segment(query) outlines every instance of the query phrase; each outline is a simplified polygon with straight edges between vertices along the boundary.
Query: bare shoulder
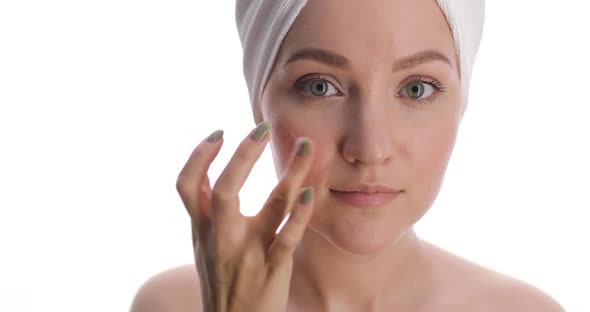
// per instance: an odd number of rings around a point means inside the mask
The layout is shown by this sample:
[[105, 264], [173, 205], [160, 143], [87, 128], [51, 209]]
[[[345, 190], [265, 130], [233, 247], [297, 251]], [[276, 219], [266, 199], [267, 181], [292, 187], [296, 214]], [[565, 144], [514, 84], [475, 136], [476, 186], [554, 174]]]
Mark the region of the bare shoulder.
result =
[[507, 279], [504, 283], [500, 283], [491, 288], [486, 296], [480, 299], [480, 306], [482, 311], [489, 311], [491, 306], [496, 311], [528, 311], [551, 312], [565, 312], [564, 308], [553, 298], [544, 292], [537, 288], [524, 282], [514, 279]]
[[198, 275], [196, 269], [193, 265], [184, 265], [161, 272], [148, 279], [139, 289], [133, 301], [131, 308], [131, 312], [161, 312], [165, 311], [176, 312], [201, 312], [200, 292]]
[[548, 312], [565, 312], [564, 308], [553, 298], [538, 288], [516, 278], [491, 270], [432, 245], [432, 257], [436, 262], [435, 267], [441, 288], [446, 289], [438, 301], [439, 310], [445, 311], [444, 306], [456, 308], [460, 306], [469, 311], [492, 311], [515, 312], [525, 311]]

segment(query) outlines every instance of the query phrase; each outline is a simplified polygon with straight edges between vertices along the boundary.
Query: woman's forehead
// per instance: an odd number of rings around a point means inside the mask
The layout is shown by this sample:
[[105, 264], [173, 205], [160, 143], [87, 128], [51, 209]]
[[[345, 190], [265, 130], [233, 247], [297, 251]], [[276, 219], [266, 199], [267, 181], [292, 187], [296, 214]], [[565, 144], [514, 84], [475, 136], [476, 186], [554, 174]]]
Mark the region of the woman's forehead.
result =
[[372, 57], [378, 57], [401, 58], [420, 51], [433, 50], [439, 51], [449, 59], [455, 68], [455, 48], [452, 35], [444, 15], [438, 6], [435, 0], [373, 0], [353, 1], [331, 0], [310, 0], [303, 9], [297, 18], [283, 41], [280, 56], [283, 62], [302, 49], [315, 48], [333, 51], [350, 59]]

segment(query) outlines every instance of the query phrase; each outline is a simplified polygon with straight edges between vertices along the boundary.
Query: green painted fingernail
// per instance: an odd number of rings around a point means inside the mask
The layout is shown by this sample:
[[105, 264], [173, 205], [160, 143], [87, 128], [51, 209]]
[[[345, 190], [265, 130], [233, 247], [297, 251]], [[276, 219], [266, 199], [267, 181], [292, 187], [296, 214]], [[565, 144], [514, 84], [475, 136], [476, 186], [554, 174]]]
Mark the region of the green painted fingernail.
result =
[[300, 141], [298, 145], [297, 154], [299, 157], [303, 157], [310, 153], [309, 152], [311, 147], [311, 146], [310, 142], [306, 139]]
[[313, 188], [311, 187], [307, 187], [309, 188], [306, 188], [301, 196], [301, 197], [300, 201], [302, 205], [307, 205], [311, 201], [313, 194]]
[[264, 121], [259, 124], [254, 131], [251, 136], [251, 139], [258, 142], [264, 139], [268, 132], [270, 127], [270, 125], [268, 122]]
[[217, 130], [215, 131], [207, 137], [207, 141], [210, 142], [216, 142], [220, 140], [223, 136], [224, 132], [223, 130]]

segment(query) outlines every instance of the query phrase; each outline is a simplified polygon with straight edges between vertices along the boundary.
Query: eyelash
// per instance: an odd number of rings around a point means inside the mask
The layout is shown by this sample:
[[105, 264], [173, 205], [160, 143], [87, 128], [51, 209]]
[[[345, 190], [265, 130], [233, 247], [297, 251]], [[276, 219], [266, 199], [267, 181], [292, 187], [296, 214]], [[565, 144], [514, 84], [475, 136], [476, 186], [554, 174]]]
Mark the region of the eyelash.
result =
[[[404, 84], [404, 87], [412, 83], [416, 82], [420, 82], [425, 83], [431, 85], [434, 89], [433, 93], [429, 98], [422, 99], [410, 100], [419, 105], [425, 105], [433, 102], [437, 98], [439, 93], [445, 92], [445, 87], [439, 82], [433, 79], [422, 76], [418, 76], [411, 79], [411, 80]], [[398, 97], [397, 93], [395, 97]]]
[[[409, 100], [419, 105], [425, 105], [434, 101], [438, 94], [446, 91], [445, 87], [439, 82], [433, 79], [422, 76], [416, 76], [404, 83], [404, 87], [407, 87], [409, 84], [417, 82], [425, 83], [431, 85], [434, 89], [433, 95], [427, 98], [423, 99]], [[339, 92], [338, 96], [341, 96], [343, 94], [336, 85], [336, 84], [331, 81], [328, 76], [315, 74], [311, 76], [309, 75], [304, 77], [300, 79], [295, 83], [295, 87], [297, 91], [304, 96], [315, 100], [319, 100], [327, 98], [323, 96], [322, 97], [306, 94], [302, 90], [304, 84], [313, 80], [322, 80], [327, 82], [333, 85]], [[396, 97], [400, 96], [396, 93]]]
[[329, 97], [323, 96], [319, 97], [314, 95], [310, 95], [303, 92], [304, 84], [310, 82], [314, 80], [320, 80], [325, 81], [329, 83], [334, 86], [334, 87], [338, 92], [338, 96], [344, 95], [343, 94], [333, 81], [329, 77], [325, 75], [317, 74], [313, 74], [302, 77], [295, 83], [295, 88], [297, 92], [307, 98], [315, 100], [324, 100]]

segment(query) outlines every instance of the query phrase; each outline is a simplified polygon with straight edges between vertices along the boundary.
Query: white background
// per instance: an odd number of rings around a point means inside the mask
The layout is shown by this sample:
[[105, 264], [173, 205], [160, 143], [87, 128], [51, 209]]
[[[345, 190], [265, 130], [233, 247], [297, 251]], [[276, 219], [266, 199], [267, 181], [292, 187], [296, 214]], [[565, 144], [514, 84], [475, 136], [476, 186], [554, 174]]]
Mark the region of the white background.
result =
[[[211, 172], [215, 179], [242, 138], [254, 126], [241, 69], [241, 49], [234, 23], [234, 1], [135, 0], [71, 1], [4, 0], [0, 4], [0, 311], [126, 311], [138, 287], [149, 277], [164, 269], [192, 262], [188, 217], [175, 190], [175, 178], [194, 146], [215, 129], [226, 129], [226, 143]], [[424, 238], [469, 259], [530, 282], [554, 296], [570, 311], [590, 311], [589, 292], [590, 269], [588, 213], [590, 206], [589, 94], [589, 4], [576, 0], [548, 1], [488, 0], [484, 38], [474, 70], [470, 103], [440, 197], [416, 229]], [[254, 214], [276, 181], [269, 148], [242, 193], [244, 213]]]

